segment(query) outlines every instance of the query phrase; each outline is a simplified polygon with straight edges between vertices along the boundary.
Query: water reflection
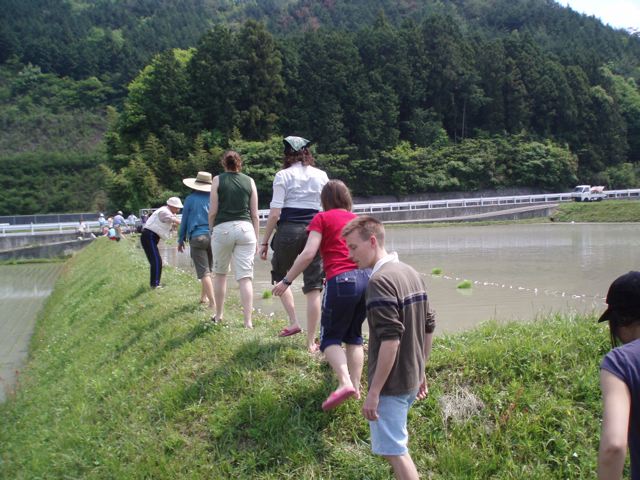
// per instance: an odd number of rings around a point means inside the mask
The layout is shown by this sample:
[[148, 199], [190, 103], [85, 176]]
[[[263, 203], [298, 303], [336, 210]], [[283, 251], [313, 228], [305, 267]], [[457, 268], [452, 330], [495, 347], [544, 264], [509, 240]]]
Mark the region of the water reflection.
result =
[[[528, 224], [524, 225], [458, 226], [439, 228], [388, 228], [386, 242], [389, 250], [398, 251], [400, 257], [424, 275], [431, 303], [437, 312], [438, 332], [451, 332], [469, 328], [485, 320], [532, 320], [538, 316], [553, 313], [589, 313], [603, 309], [605, 295], [610, 282], [619, 275], [633, 269], [640, 269], [640, 224]], [[270, 264], [257, 259], [255, 280], [256, 306], [264, 313], [284, 316], [278, 299], [262, 300], [262, 292], [270, 289]], [[191, 269], [188, 254], [177, 254], [174, 248], [166, 250], [165, 257], [170, 263]], [[299, 318], [305, 319], [304, 302], [300, 289], [300, 280], [293, 284]], [[457, 289], [457, 285], [464, 280], [472, 281], [473, 288], [466, 290]], [[442, 269], [442, 275], [430, 275], [434, 268]], [[235, 288], [234, 282], [229, 282], [230, 288]]]
[[17, 288], [10, 286], [4, 286], [0, 285], [0, 300], [30, 299], [47, 298], [51, 293], [53, 288], [47, 288], [43, 289], [35, 285], [31, 289]]
[[55, 281], [62, 268], [62, 264], [35, 264], [0, 266], [0, 402], [4, 401], [6, 393], [13, 389], [16, 378], [16, 374], [22, 367], [27, 357], [29, 341], [32, 333], [36, 317], [44, 302], [51, 292]]

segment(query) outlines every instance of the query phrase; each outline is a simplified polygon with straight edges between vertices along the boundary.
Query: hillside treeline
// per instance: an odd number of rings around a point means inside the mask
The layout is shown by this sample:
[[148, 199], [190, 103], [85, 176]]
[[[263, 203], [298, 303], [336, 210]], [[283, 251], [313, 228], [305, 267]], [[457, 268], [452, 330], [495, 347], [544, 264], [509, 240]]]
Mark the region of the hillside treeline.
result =
[[[281, 136], [295, 133], [313, 140], [317, 162], [333, 176], [347, 181], [356, 195], [425, 193], [524, 186], [541, 190], [565, 189], [577, 182], [602, 183], [610, 188], [640, 186], [640, 39], [565, 8], [550, 0], [349, 0], [275, 0], [251, 2], [220, 0], [0, 0], [0, 80], [0, 163], [21, 158], [49, 171], [50, 181], [65, 186], [64, 179], [56, 179], [55, 161], [68, 155], [94, 159], [94, 175], [83, 204], [132, 209], [153, 205], [172, 193], [185, 194], [180, 179], [202, 168], [217, 173], [219, 156], [226, 148], [237, 148], [245, 158], [245, 171], [257, 177], [262, 199], [268, 198], [272, 174], [280, 167]], [[16, 213], [59, 211], [59, 202], [38, 202], [37, 210], [26, 200]], [[5, 178], [5, 188], [20, 198], [29, 196], [20, 179]]]
[[[466, 190], [524, 185], [544, 189], [565, 188], [580, 180], [624, 185], [635, 184], [640, 150], [640, 93], [634, 80], [612, 72], [607, 65], [587, 71], [577, 62], [567, 62], [541, 49], [531, 36], [514, 31], [501, 38], [486, 38], [463, 30], [454, 18], [433, 14], [420, 23], [410, 22], [396, 29], [382, 18], [374, 25], [355, 32], [317, 30], [277, 39], [261, 23], [250, 21], [237, 31], [220, 25], [209, 32], [191, 50], [169, 50], [157, 55], [130, 85], [123, 108], [106, 137], [113, 178], [111, 196], [125, 198], [124, 190], [140, 191], [125, 180], [144, 164], [148, 189], [179, 189], [180, 178], [200, 167], [216, 171], [219, 152], [238, 141], [263, 142], [284, 134], [298, 134], [315, 141], [319, 162], [333, 176], [349, 180], [355, 194], [408, 194], [429, 191]], [[277, 148], [263, 167], [275, 171], [281, 158]], [[248, 166], [261, 162], [243, 150]]]
[[113, 89], [114, 99], [145, 64], [157, 53], [168, 49], [192, 47], [205, 32], [217, 25], [239, 26], [250, 20], [257, 20], [266, 24], [269, 31], [278, 36], [321, 28], [339, 31], [354, 31], [373, 24], [382, 13], [391, 25], [398, 26], [408, 20], [421, 20], [432, 14], [446, 14], [464, 29], [479, 31], [489, 36], [499, 36], [515, 30], [531, 33], [542, 48], [553, 52], [562, 59], [579, 57], [584, 66], [596, 67], [608, 61], [630, 74], [638, 67], [640, 42], [630, 40], [628, 35], [605, 26], [593, 17], [586, 17], [561, 6], [553, 0], [264, 0], [257, 1], [211, 0], [0, 0], [0, 62], [15, 58], [24, 64], [38, 65], [44, 72], [77, 79], [95, 77]]
[[0, 215], [59, 212], [84, 212], [104, 210], [108, 202], [105, 190], [102, 187], [104, 175], [99, 166], [103, 159], [97, 154], [38, 152], [9, 155], [0, 158]]

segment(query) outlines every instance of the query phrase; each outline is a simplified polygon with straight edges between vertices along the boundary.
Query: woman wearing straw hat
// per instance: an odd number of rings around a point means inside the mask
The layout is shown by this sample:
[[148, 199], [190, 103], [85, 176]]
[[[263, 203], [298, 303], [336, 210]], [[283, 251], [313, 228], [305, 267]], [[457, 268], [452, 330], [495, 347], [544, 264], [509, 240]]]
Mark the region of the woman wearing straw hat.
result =
[[211, 318], [215, 322], [222, 321], [224, 312], [224, 301], [226, 292], [227, 276], [231, 260], [233, 257], [235, 277], [238, 283], [243, 311], [245, 328], [252, 328], [253, 290], [252, 282], [257, 239], [259, 233], [258, 202], [257, 190], [254, 180], [241, 172], [242, 162], [240, 155], [234, 151], [228, 151], [223, 154], [221, 162], [225, 172], [214, 178], [210, 196], [209, 223], [212, 228], [212, 248], [214, 256], [214, 292], [216, 303], [216, 314]]
[[158, 249], [158, 245], [160, 238], [167, 239], [174, 225], [180, 225], [180, 220], [176, 215], [183, 205], [179, 197], [170, 197], [167, 201], [166, 205], [155, 210], [146, 222], [141, 234], [141, 243], [150, 265], [150, 284], [151, 288], [159, 288], [162, 271], [162, 264], [163, 262]]
[[208, 305], [212, 311], [215, 307], [212, 278], [213, 261], [208, 221], [209, 207], [209, 199], [212, 183], [211, 173], [200, 171], [195, 178], [182, 179], [184, 184], [195, 191], [185, 199], [182, 217], [178, 238], [178, 251], [183, 253], [185, 241], [190, 244], [190, 254], [196, 270], [196, 276], [201, 282], [200, 302]]

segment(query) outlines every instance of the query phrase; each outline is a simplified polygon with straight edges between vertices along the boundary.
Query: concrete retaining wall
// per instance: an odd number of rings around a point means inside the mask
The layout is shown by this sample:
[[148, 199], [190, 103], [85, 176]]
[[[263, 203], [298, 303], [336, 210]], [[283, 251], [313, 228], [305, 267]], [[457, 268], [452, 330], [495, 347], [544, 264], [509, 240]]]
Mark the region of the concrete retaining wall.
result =
[[509, 196], [522, 195], [532, 195], [550, 193], [554, 193], [531, 188], [521, 187], [515, 187], [498, 190], [489, 189], [465, 192], [433, 192], [407, 195], [405, 196], [383, 195], [369, 196], [358, 196], [354, 197], [354, 203], [380, 203], [407, 202], [454, 199]]
[[67, 256], [83, 248], [95, 239], [76, 239], [71, 241], [52, 243], [44, 245], [31, 246], [0, 252], [0, 261], [5, 261], [25, 259], [48, 258]]
[[75, 232], [63, 233], [53, 232], [51, 233], [25, 234], [15, 235], [8, 235], [0, 237], [0, 252], [4, 251], [13, 250], [20, 248], [56, 243], [73, 241], [78, 239], [79, 234]]
[[398, 212], [374, 212], [372, 215], [382, 221], [388, 223], [417, 223], [440, 222], [473, 221], [502, 220], [512, 220], [529, 218], [546, 217], [550, 216], [557, 207], [557, 204], [540, 204], [522, 207], [515, 207], [512, 205], [498, 205], [478, 207], [463, 207], [436, 209], [415, 210]]

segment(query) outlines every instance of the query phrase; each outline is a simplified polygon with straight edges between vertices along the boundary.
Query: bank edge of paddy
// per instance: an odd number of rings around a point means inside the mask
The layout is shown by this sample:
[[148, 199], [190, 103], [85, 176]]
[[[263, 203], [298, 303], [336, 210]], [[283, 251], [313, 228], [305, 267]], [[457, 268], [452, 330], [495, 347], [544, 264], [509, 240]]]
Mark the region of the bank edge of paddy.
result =
[[540, 216], [531, 218], [499, 220], [486, 220], [478, 219], [471, 221], [432, 221], [428, 223], [394, 223], [387, 226], [391, 228], [400, 228], [409, 227], [413, 228], [417, 225], [423, 228], [451, 227], [451, 225], [480, 226], [512, 224], [561, 223], [629, 223], [640, 222], [640, 201], [636, 199], [628, 200], [608, 200], [600, 202], [569, 202], [559, 203], [549, 216]]
[[[0, 407], [0, 478], [155, 478], [223, 478], [386, 479], [391, 476], [385, 461], [370, 454], [368, 427], [360, 412], [361, 401], [351, 400], [327, 414], [319, 406], [335, 385], [328, 365], [307, 353], [301, 336], [277, 338], [285, 319], [256, 316], [254, 330], [243, 329], [238, 299], [231, 295], [224, 324], [214, 326], [208, 321], [209, 313], [198, 304], [199, 283], [189, 274], [167, 267], [163, 274], [165, 289], [151, 290], [147, 287], [148, 265], [136, 241], [110, 242], [102, 237], [67, 261], [55, 289], [39, 317], [31, 345], [30, 358], [15, 395]], [[549, 315], [531, 322], [500, 325], [490, 322], [458, 335], [437, 336], [427, 373], [431, 395], [412, 408], [409, 421], [410, 449], [422, 477], [436, 479], [466, 478], [594, 478], [601, 409], [598, 382], [598, 363], [608, 348], [608, 332], [591, 317]]]

